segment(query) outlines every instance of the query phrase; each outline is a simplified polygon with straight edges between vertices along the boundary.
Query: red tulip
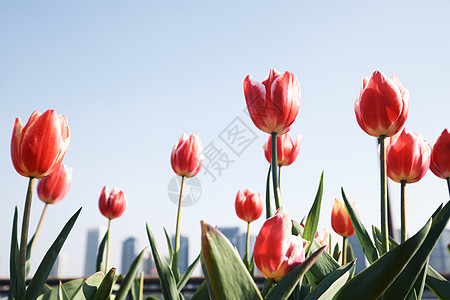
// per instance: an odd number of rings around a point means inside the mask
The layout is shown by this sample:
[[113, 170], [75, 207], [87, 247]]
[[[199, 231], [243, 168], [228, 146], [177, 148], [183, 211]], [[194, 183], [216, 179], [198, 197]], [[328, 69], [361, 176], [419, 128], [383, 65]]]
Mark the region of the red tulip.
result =
[[[350, 237], [355, 233], [352, 224], [346, 207], [344, 201], [336, 199], [334, 201], [331, 218], [331, 223], [332, 227], [335, 232], [343, 237]], [[359, 215], [357, 207], [355, 202], [353, 202], [352, 205], [355, 210], [356, 210], [358, 215]]]
[[16, 118], [14, 126], [11, 144], [11, 154], [13, 165], [17, 172], [23, 176], [28, 177], [42, 178], [51, 173], [55, 168], [59, 166], [66, 152], [70, 139], [70, 131], [68, 126], [66, 117], [63, 115], [57, 115], [54, 110], [49, 110], [42, 114], [37, 111], [33, 112], [25, 127], [23, 127], [20, 118]]
[[127, 201], [123, 191], [122, 191], [116, 187], [109, 193], [107, 190], [107, 186], [105, 186], [102, 191], [100, 196], [99, 203], [99, 208], [102, 214], [107, 218], [111, 220], [120, 217], [126, 208], [127, 204]]
[[430, 160], [431, 150], [429, 145], [422, 138], [419, 133], [410, 133], [404, 129], [401, 133], [391, 138], [387, 147], [387, 175], [396, 182], [406, 181], [408, 183], [413, 183], [419, 181], [427, 172], [430, 166]]
[[[293, 142], [289, 133], [277, 136], [277, 161], [278, 165], [287, 166], [293, 163], [296, 159], [298, 155], [300, 149], [301, 141], [301, 135], [297, 135], [294, 142]], [[271, 144], [272, 138], [273, 137], [269, 136], [268, 142], [265, 143], [263, 147], [266, 159], [271, 164], [272, 157]]]
[[409, 93], [407, 89], [403, 88], [398, 78], [394, 75], [389, 78], [379, 71], [375, 71], [369, 79], [365, 78], [362, 84], [359, 97], [356, 98], [355, 105], [355, 112], [357, 121], [361, 128], [367, 133], [372, 136], [377, 137], [384, 135], [388, 137], [392, 136], [401, 130], [407, 118], [409, 105]]
[[450, 177], [450, 133], [446, 128], [441, 134], [434, 145], [432, 149], [430, 169], [435, 175], [441, 178], [445, 179]]
[[303, 239], [299, 236], [292, 235], [292, 220], [287, 214], [283, 206], [277, 210], [274, 216], [266, 220], [261, 229], [256, 239], [254, 247], [254, 257], [257, 268], [265, 278], [272, 278], [277, 281], [283, 278], [291, 269], [305, 261], [305, 250], [309, 242]]
[[190, 135], [189, 137], [184, 133], [180, 139], [174, 147], [172, 151], [171, 158], [171, 164], [174, 172], [180, 176], [184, 176], [190, 178], [196, 175], [200, 171], [202, 164], [204, 155], [203, 150], [200, 139], [197, 135]]
[[247, 189], [243, 191], [238, 191], [235, 202], [235, 208], [237, 216], [244, 221], [248, 222], [252, 222], [256, 220], [261, 216], [263, 209], [263, 201], [261, 197], [260, 193], [252, 191], [251, 189]]
[[249, 75], [244, 79], [244, 92], [249, 113], [254, 124], [261, 130], [270, 134], [274, 132], [280, 135], [288, 132], [298, 113], [300, 105], [300, 86], [295, 76], [289, 72], [282, 74], [276, 70], [272, 69], [265, 80], [261, 83], [256, 81]]
[[72, 168], [68, 167], [61, 163], [54, 171], [47, 176], [43, 178], [38, 181], [37, 190], [38, 195], [40, 199], [44, 202], [48, 204], [52, 204], [56, 203], [60, 201], [66, 197], [69, 191], [71, 183], [72, 177]]

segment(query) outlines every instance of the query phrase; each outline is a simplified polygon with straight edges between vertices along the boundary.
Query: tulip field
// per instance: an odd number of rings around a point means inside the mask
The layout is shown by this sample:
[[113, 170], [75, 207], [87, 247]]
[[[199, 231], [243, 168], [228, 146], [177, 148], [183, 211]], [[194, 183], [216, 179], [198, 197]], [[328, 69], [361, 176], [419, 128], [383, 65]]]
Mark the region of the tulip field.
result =
[[[281, 192], [281, 170], [296, 161], [302, 139], [300, 135], [291, 138], [290, 129], [298, 115], [301, 99], [301, 87], [295, 75], [288, 71], [281, 73], [273, 68], [261, 82], [249, 75], [244, 79], [243, 90], [249, 115], [255, 127], [268, 135], [264, 148], [264, 154], [270, 165], [265, 182], [266, 190], [261, 193], [248, 188], [237, 191], [234, 207], [237, 217], [247, 224], [245, 255], [242, 259], [234, 246], [215, 226], [201, 220], [201, 252], [183, 274], [179, 269], [180, 235], [182, 226], [183, 200], [186, 179], [197, 176], [202, 168], [205, 155], [200, 136], [183, 133], [172, 149], [170, 161], [174, 173], [181, 178], [176, 218], [175, 237], [173, 243], [165, 230], [169, 260], [165, 259], [149, 225], [146, 225], [147, 241], [156, 267], [163, 297], [167, 300], [185, 299], [182, 291], [197, 267], [201, 266], [205, 278], [191, 299], [270, 299], [274, 300], [375, 299], [421, 299], [426, 286], [440, 299], [450, 299], [450, 283], [428, 264], [430, 254], [448, 223], [450, 216], [450, 201], [444, 199], [420, 230], [407, 237], [408, 216], [406, 210], [407, 186], [420, 181], [429, 170], [446, 185], [450, 195], [450, 133], [446, 128], [432, 146], [418, 133], [410, 132], [404, 128], [410, 106], [409, 92], [395, 75], [388, 77], [378, 70], [363, 80], [354, 104], [355, 125], [379, 141], [379, 200], [380, 220], [370, 228], [364, 227], [356, 201], [351, 201], [342, 187], [340, 199], [334, 199], [331, 217], [332, 230], [343, 239], [333, 242], [327, 230], [318, 227], [321, 210], [324, 185], [322, 173], [314, 200], [308, 203], [308, 214], [302, 219], [292, 219]], [[68, 118], [50, 109], [42, 113], [35, 111], [24, 125], [18, 117], [13, 126], [11, 142], [11, 161], [17, 173], [28, 179], [23, 214], [19, 215], [17, 206], [13, 217], [10, 247], [10, 282], [8, 299], [22, 300], [49, 299], [157, 299], [153, 296], [143, 297], [143, 274], [136, 276], [145, 250], [136, 257], [126, 274], [119, 275], [110, 263], [112, 220], [120, 218], [127, 207], [126, 193], [117, 187], [110, 190], [106, 185], [100, 193], [98, 205], [108, 227], [97, 251], [96, 273], [90, 277], [77, 279], [54, 286], [45, 285], [50, 271], [80, 215], [80, 209], [69, 219], [48, 250], [34, 273], [30, 274], [30, 262], [34, 259], [33, 248], [45, 219], [47, 207], [60, 201], [68, 195], [72, 179], [72, 169], [63, 163], [65, 153], [70, 147], [71, 131]], [[388, 177], [400, 185], [401, 221], [401, 239], [396, 241], [388, 232], [387, 189]], [[356, 236], [370, 266], [356, 274], [352, 248], [347, 239]], [[30, 231], [31, 205], [36, 184], [37, 196], [45, 205], [36, 230]], [[260, 218], [266, 219], [257, 234], [253, 249], [249, 241], [251, 224]], [[257, 286], [254, 279], [256, 268], [265, 279], [263, 288]]]

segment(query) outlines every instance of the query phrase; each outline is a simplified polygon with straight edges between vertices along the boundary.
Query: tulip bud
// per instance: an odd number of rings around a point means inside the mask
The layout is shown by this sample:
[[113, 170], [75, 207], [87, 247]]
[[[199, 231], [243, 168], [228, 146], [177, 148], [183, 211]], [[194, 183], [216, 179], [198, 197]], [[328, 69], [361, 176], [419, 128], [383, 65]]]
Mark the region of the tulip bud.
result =
[[101, 212], [106, 218], [110, 219], [114, 219], [120, 217], [126, 208], [127, 204], [127, 200], [124, 194], [121, 190], [116, 187], [109, 193], [107, 190], [107, 186], [105, 186], [102, 191], [100, 196], [99, 203], [99, 208]]
[[172, 151], [171, 158], [171, 164], [174, 172], [180, 176], [184, 176], [190, 178], [196, 175], [200, 171], [204, 157], [203, 150], [200, 139], [197, 135], [190, 135], [189, 137], [184, 133], [174, 147]]
[[60, 201], [66, 197], [69, 191], [71, 183], [72, 177], [72, 168], [69, 168], [63, 164], [61, 164], [51, 173], [47, 176], [39, 180], [37, 186], [37, 190], [38, 196], [40, 200], [48, 204], [52, 204], [56, 203]]
[[[287, 133], [277, 136], [277, 161], [278, 165], [287, 166], [293, 163], [296, 159], [298, 155], [300, 149], [301, 141], [301, 135], [297, 135], [294, 143], [288, 131]], [[269, 136], [268, 142], [265, 143], [263, 147], [266, 159], [270, 164], [272, 159], [272, 153], [271, 146], [272, 138], [273, 137]]]
[[248, 222], [252, 222], [256, 220], [261, 216], [263, 209], [263, 201], [261, 197], [260, 193], [252, 191], [251, 189], [247, 189], [243, 191], [238, 191], [235, 202], [235, 208], [237, 216], [244, 221]]
[[292, 221], [282, 205], [277, 211], [274, 216], [266, 220], [261, 229], [256, 239], [254, 247], [254, 257], [257, 268], [265, 278], [272, 278], [277, 281], [281, 280], [291, 269], [305, 261], [305, 250], [309, 242], [303, 239], [299, 236], [292, 235]]
[[[335, 232], [343, 237], [350, 237], [355, 233], [352, 224], [346, 207], [344, 201], [336, 199], [334, 201], [331, 218], [331, 223], [332, 227]], [[355, 201], [351, 204], [356, 211], [359, 216], [357, 207]]]
[[54, 110], [48, 110], [42, 114], [37, 111], [33, 112], [24, 128], [19, 117], [15, 119], [11, 144], [11, 154], [13, 165], [17, 172], [23, 176], [28, 177], [42, 178], [51, 173], [55, 168], [59, 166], [66, 152], [70, 139], [70, 131], [68, 126], [66, 117], [63, 115], [57, 115]]
[[424, 141], [419, 133], [410, 133], [404, 129], [401, 133], [391, 138], [387, 147], [387, 175], [396, 182], [406, 181], [406, 183], [413, 183], [419, 181], [427, 172], [430, 166], [430, 160], [431, 150], [429, 145]]
[[356, 98], [354, 107], [357, 121], [361, 128], [368, 134], [375, 137], [379, 137], [383, 135], [389, 137], [394, 135], [401, 130], [407, 118], [409, 105], [409, 93], [407, 89], [403, 88], [398, 78], [394, 75], [389, 78], [379, 71], [375, 71], [369, 79], [365, 78], [362, 84], [359, 97]]
[[444, 179], [450, 178], [450, 133], [446, 128], [441, 134], [433, 146], [432, 150], [431, 159], [431, 163], [430, 168], [433, 173], [437, 176]]
[[272, 68], [266, 78], [262, 83], [255, 81], [249, 74], [244, 81], [244, 92], [249, 113], [252, 120], [256, 127], [265, 132], [270, 134], [274, 132], [280, 135], [288, 132], [298, 113], [300, 105], [300, 86], [295, 76], [291, 72], [286, 72], [282, 74]]

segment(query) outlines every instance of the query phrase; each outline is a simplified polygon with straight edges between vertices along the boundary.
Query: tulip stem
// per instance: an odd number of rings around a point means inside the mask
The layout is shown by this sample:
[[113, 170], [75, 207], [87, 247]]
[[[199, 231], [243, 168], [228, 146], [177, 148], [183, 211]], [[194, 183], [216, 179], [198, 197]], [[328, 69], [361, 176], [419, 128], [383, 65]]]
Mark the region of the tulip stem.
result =
[[17, 295], [17, 299], [22, 299], [22, 294], [25, 290], [25, 268], [27, 252], [27, 245], [29, 224], [30, 214], [31, 209], [32, 195], [35, 181], [36, 177], [30, 177], [29, 180], [26, 197], [25, 205], [24, 209], [22, 226], [21, 239], [19, 254], [18, 266], [17, 273], [17, 282], [18, 286]]
[[252, 222], [246, 222], [248, 223], [247, 226], [246, 244], [246, 262], [247, 268], [250, 272], [250, 259], [249, 246], [250, 228], [250, 223]]
[[182, 176], [179, 199], [177, 216], [176, 227], [175, 240], [175, 244], [173, 256], [172, 270], [176, 280], [177, 283], [179, 279], [178, 262], [179, 255], [180, 241], [180, 234], [179, 230], [180, 224], [180, 219], [181, 211], [185, 181], [185, 176]]
[[272, 131], [271, 136], [271, 143], [272, 157], [271, 161], [272, 171], [273, 184], [274, 196], [276, 208], [278, 210], [280, 207], [280, 202], [278, 178], [277, 165], [277, 133]]
[[113, 219], [108, 219], [107, 239], [107, 250], [106, 254], [105, 269], [105, 274], [107, 273], [108, 267], [109, 256], [110, 246], [110, 230], [111, 220]]
[[448, 177], [446, 178], [449, 192], [450, 195], [450, 177]]
[[388, 234], [387, 227], [388, 229], [387, 216], [387, 186], [386, 153], [386, 144], [385, 146], [386, 136], [382, 134], [379, 139], [380, 141], [380, 177], [381, 185], [380, 183], [381, 189], [381, 228], [382, 238], [381, 242], [382, 244], [381, 255], [382, 255], [388, 252]]
[[31, 253], [34, 247], [35, 242], [40, 231], [41, 225], [42, 227], [43, 220], [44, 218], [49, 204], [47, 203], [45, 203], [45, 205], [41, 214], [37, 228], [35, 232], [31, 246], [30, 253]]
[[345, 265], [346, 263], [347, 257], [347, 253], [348, 241], [347, 237], [343, 237], [343, 241], [342, 258], [342, 265]]
[[405, 180], [401, 180], [401, 225], [401, 243], [405, 242], [407, 238], [406, 235], [406, 216], [405, 197], [405, 192], [406, 182]]

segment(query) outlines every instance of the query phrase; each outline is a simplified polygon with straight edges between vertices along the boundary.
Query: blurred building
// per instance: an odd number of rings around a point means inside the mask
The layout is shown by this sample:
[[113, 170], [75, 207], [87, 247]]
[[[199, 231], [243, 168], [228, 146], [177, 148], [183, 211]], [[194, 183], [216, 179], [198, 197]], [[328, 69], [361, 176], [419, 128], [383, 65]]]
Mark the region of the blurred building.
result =
[[142, 269], [145, 275], [157, 275], [156, 265], [155, 264], [151, 251], [150, 252], [150, 253], [147, 252], [144, 257], [143, 260], [142, 265]]
[[430, 256], [429, 263], [435, 270], [441, 273], [450, 273], [450, 254], [448, 248], [449, 243], [450, 244], [450, 229], [445, 229], [437, 243], [435, 247]]
[[65, 254], [60, 252], [49, 274], [49, 278], [50, 277], [60, 278], [65, 275], [63, 275], [65, 270], [66, 258]]
[[121, 272], [122, 274], [126, 274], [133, 261], [136, 257], [137, 256], [136, 251], [136, 238], [132, 237], [128, 237], [122, 244], [122, 253], [121, 268]]
[[[181, 274], [182, 274], [186, 271], [189, 266], [189, 244], [188, 237], [186, 236], [180, 235], [180, 244], [178, 260], [178, 266], [180, 273]], [[175, 236], [172, 236], [171, 240], [172, 244], [172, 247], [175, 247]]]
[[365, 255], [361, 247], [357, 238], [356, 233], [348, 238], [348, 241], [352, 248], [354, 258], [356, 258], [355, 275], [363, 270], [368, 266], [368, 262], [366, 260]]
[[92, 228], [94, 229], [89, 229], [87, 235], [87, 239], [85, 259], [84, 275], [88, 276], [94, 274], [96, 271], [96, 264], [98, 248], [100, 242], [101, 236], [101, 232], [100, 228]]

